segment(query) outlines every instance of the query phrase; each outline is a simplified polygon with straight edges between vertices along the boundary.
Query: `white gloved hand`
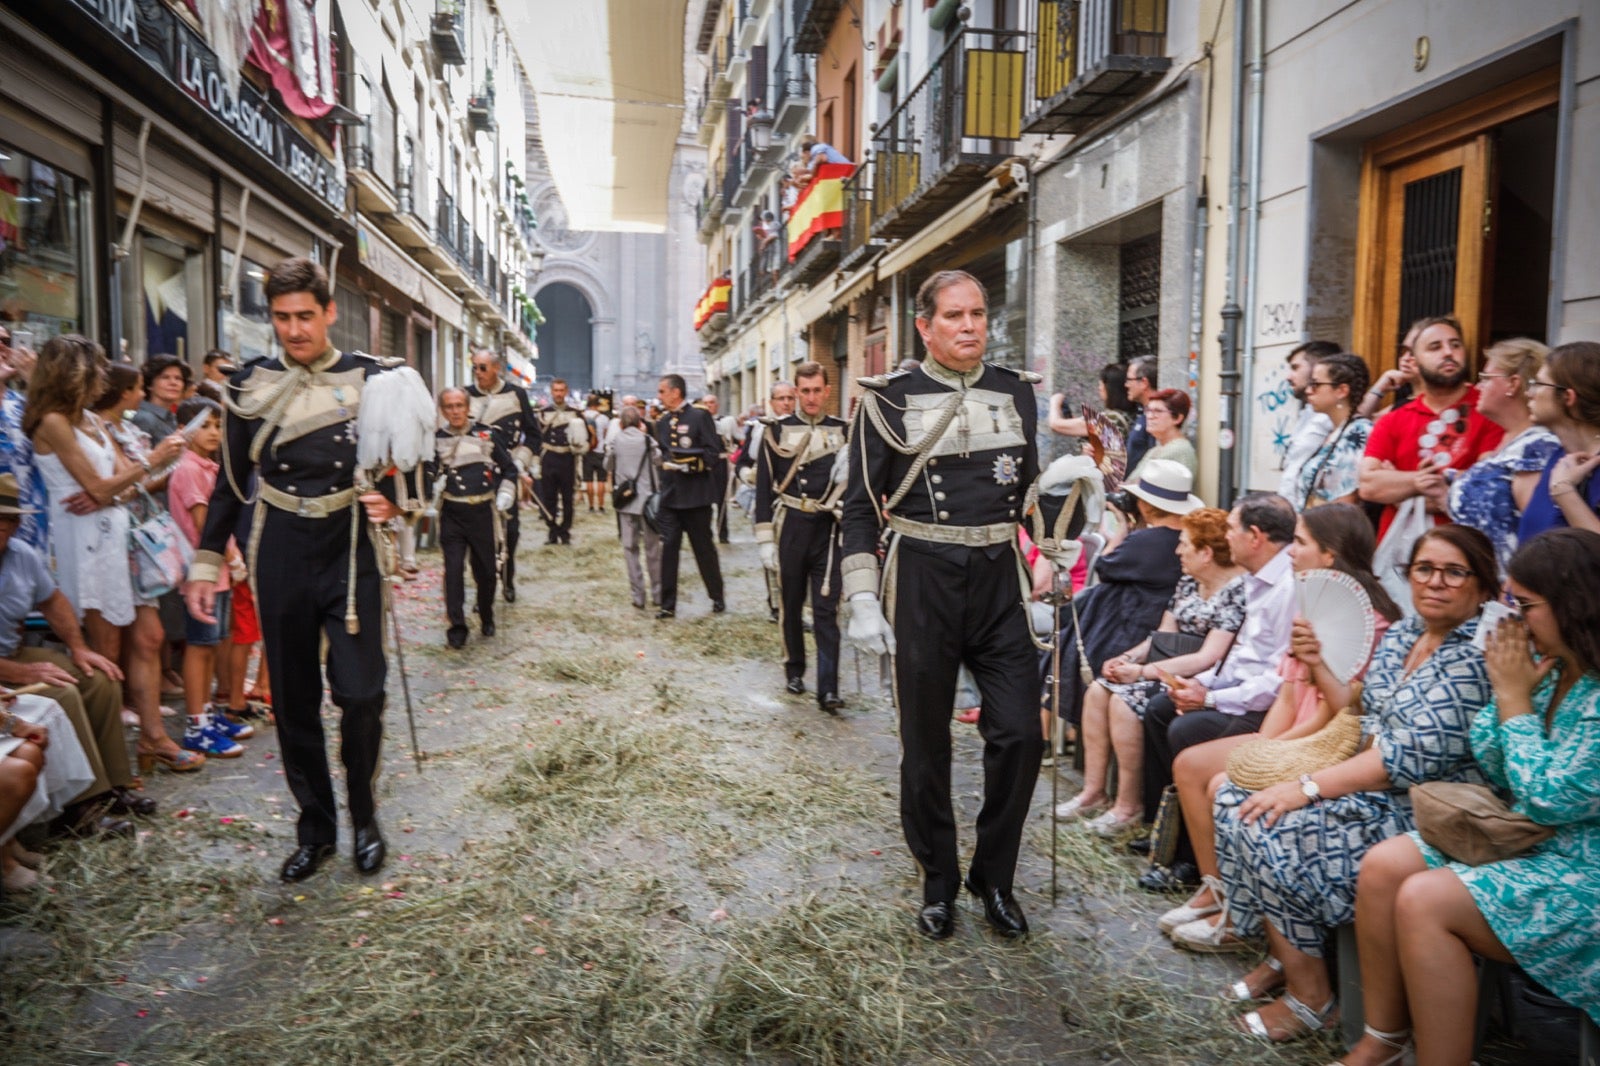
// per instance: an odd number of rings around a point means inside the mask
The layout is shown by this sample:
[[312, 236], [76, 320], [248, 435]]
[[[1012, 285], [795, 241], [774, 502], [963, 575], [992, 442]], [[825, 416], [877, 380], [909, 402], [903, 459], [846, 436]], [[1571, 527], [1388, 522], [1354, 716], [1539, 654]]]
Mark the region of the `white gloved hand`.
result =
[[495, 501], [496, 508], [503, 513], [511, 511], [516, 501], [516, 487], [514, 483], [509, 481], [502, 481], [498, 488]]
[[894, 654], [897, 646], [894, 634], [882, 612], [878, 596], [872, 593], [858, 593], [849, 600], [850, 614], [846, 637], [854, 647], [873, 655]]
[[1076, 564], [1082, 553], [1082, 544], [1076, 540], [1068, 540], [1058, 543], [1053, 547], [1049, 547], [1044, 543], [1038, 543], [1039, 551], [1060, 571], [1064, 573], [1070, 571]]
[[739, 480], [745, 485], [754, 487], [757, 479], [757, 473], [754, 464], [743, 467], [739, 472]]
[[759, 543], [758, 547], [761, 564], [766, 571], [777, 572], [779, 567], [775, 543], [770, 541]]
[[841, 448], [835, 455], [835, 459], [831, 469], [829, 483], [834, 486], [843, 484], [848, 480], [849, 464], [849, 448]]

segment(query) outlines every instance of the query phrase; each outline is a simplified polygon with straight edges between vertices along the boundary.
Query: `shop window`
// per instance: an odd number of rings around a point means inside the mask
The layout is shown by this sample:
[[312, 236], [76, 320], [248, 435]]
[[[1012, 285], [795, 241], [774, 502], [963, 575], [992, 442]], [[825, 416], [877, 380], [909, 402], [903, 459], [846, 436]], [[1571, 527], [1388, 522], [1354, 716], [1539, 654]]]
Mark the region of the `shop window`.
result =
[[170, 354], [186, 360], [198, 357], [208, 344], [203, 325], [208, 306], [205, 256], [202, 251], [153, 233], [138, 231], [122, 270], [122, 353], [137, 363], [155, 354]]
[[336, 286], [335, 298], [337, 317], [330, 331], [329, 342], [340, 351], [371, 351], [371, 339], [369, 303], [365, 295], [350, 286], [341, 283]]
[[[219, 318], [219, 347], [229, 352], [241, 363], [276, 355], [279, 351], [264, 290], [266, 267], [246, 258], [242, 263], [237, 282], [237, 313], [230, 302], [221, 308]], [[222, 256], [223, 276], [225, 280], [232, 277], [234, 254], [224, 249]]]
[[83, 332], [89, 317], [85, 267], [89, 260], [85, 222], [89, 211], [87, 183], [0, 142], [0, 317], [9, 323], [14, 332], [31, 332], [35, 348], [51, 337], [64, 333]]

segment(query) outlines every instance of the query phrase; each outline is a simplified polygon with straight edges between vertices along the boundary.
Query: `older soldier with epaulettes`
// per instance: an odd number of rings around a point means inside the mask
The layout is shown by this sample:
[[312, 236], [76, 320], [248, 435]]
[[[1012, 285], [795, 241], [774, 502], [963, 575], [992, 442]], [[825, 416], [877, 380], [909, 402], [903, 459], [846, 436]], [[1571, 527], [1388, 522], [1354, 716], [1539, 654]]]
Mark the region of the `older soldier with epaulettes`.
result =
[[436, 455], [426, 472], [439, 500], [440, 544], [444, 560], [444, 595], [448, 622], [447, 643], [452, 650], [464, 647], [468, 634], [464, 609], [464, 570], [469, 558], [477, 593], [476, 608], [484, 638], [495, 636], [494, 603], [497, 546], [501, 542], [496, 512], [511, 512], [516, 502], [518, 470], [511, 456], [491, 427], [471, 420], [469, 396], [463, 389], [449, 388], [440, 393], [439, 409], [447, 424], [436, 433]]
[[[958, 666], [967, 663], [982, 695], [979, 731], [984, 741], [984, 802], [978, 816], [976, 848], [965, 884], [982, 901], [990, 925], [1005, 937], [1025, 934], [1027, 921], [1011, 893], [1017, 857], [1044, 746], [1039, 720], [1038, 660], [1026, 612], [1031, 582], [1017, 542], [1027, 491], [1037, 474], [1035, 376], [985, 363], [988, 300], [981, 282], [963, 271], [942, 271], [929, 278], [918, 290], [916, 326], [930, 356], [916, 369], [861, 380], [865, 388], [853, 424], [843, 522], [843, 580], [851, 611], [848, 638], [867, 651], [892, 653], [901, 742], [901, 815], [907, 842], [924, 875], [923, 902], [917, 928], [933, 940], [951, 936], [961, 878], [951, 794], [951, 716]], [[880, 588], [879, 539], [887, 531], [887, 546]]]
[[[504, 379], [502, 358], [496, 353], [485, 348], [472, 353], [473, 383], [465, 387], [471, 410], [470, 419], [492, 428], [515, 462], [520, 484], [530, 485], [538, 436], [538, 427], [526, 390]], [[503, 534], [504, 549], [501, 576], [503, 595], [508, 603], [515, 600], [515, 559], [520, 533], [520, 522], [517, 507], [514, 502], [504, 519]]]
[[834, 466], [846, 440], [847, 423], [824, 412], [831, 390], [826, 369], [817, 362], [802, 363], [794, 375], [800, 410], [784, 417], [767, 419], [756, 461], [755, 535], [764, 568], [777, 574], [780, 593], [780, 618], [785, 654], [786, 689], [793, 694], [804, 694], [806, 661], [802, 614], [809, 591], [817, 651], [817, 696], [820, 709], [835, 715], [843, 705], [838, 686], [839, 635], [837, 609], [840, 592], [837, 508], [840, 492], [835, 490]]

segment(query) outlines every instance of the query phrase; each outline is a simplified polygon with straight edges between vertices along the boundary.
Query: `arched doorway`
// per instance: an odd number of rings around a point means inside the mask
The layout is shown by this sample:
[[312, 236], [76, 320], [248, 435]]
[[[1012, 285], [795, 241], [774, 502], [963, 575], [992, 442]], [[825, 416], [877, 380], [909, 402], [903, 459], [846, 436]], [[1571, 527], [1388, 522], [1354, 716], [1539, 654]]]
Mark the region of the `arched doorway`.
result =
[[587, 297], [575, 286], [562, 282], [554, 282], [537, 291], [535, 300], [546, 321], [537, 328], [536, 339], [539, 349], [538, 374], [542, 384], [556, 378], [566, 379], [571, 394], [581, 396], [593, 388], [593, 310]]

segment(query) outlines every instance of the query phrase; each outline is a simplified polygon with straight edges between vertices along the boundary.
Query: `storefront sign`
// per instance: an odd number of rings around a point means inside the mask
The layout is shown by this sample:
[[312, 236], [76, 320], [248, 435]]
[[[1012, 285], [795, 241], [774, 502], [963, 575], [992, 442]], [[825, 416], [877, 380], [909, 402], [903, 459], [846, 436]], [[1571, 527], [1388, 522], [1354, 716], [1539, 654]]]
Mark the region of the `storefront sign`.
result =
[[344, 210], [345, 187], [341, 172], [273, 107], [267, 97], [247, 81], [239, 80], [237, 95], [229, 91], [216, 58], [204, 39], [160, 0], [70, 0], [88, 18], [209, 113], [259, 155], [336, 212]]
[[415, 265], [414, 261], [382, 234], [364, 227], [357, 227], [357, 250], [359, 262], [419, 305], [426, 307], [436, 315], [459, 328], [462, 323], [462, 303]]

